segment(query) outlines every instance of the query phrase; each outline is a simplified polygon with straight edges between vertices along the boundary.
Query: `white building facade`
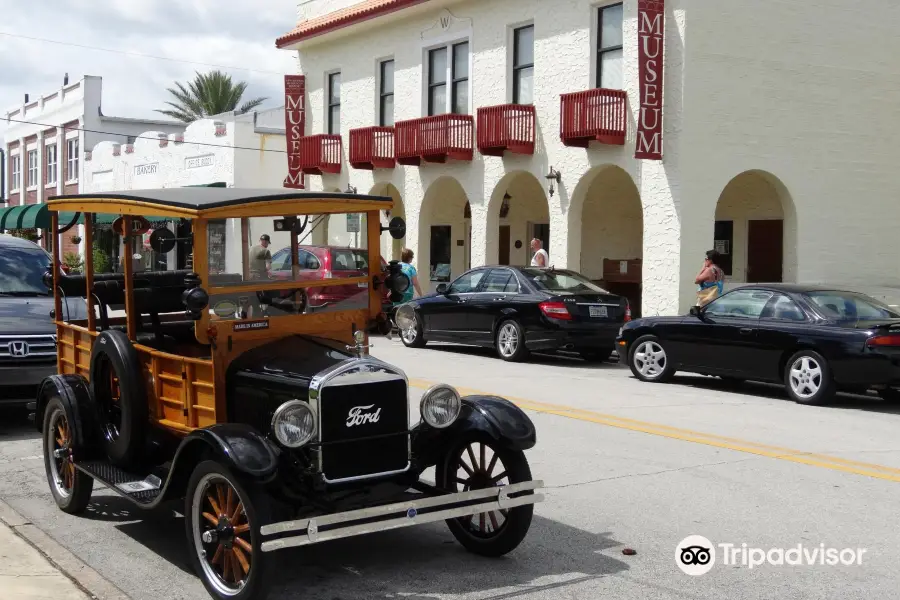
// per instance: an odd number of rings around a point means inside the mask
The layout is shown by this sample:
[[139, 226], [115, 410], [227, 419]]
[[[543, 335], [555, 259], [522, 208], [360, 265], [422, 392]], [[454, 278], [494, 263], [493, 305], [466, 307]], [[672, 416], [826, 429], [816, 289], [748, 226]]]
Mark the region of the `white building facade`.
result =
[[[720, 250], [729, 282], [760, 281], [838, 282], [845, 285], [900, 286], [891, 232], [900, 220], [900, 174], [889, 145], [900, 127], [895, 115], [900, 95], [900, 76], [892, 65], [900, 40], [884, 32], [900, 22], [900, 5], [884, 0], [814, 6], [771, 0], [740, 1], [672, 0], [664, 1], [664, 74], [662, 80], [663, 160], [634, 159], [640, 101], [638, 1], [462, 0], [311, 0], [299, 3], [297, 27], [277, 40], [280, 48], [296, 52], [307, 90], [304, 168], [309, 189], [333, 191], [355, 186], [359, 191], [392, 195], [407, 223], [407, 238], [398, 244], [383, 240], [385, 258], [396, 257], [404, 244], [414, 250], [419, 273], [431, 275], [431, 286], [479, 264], [528, 264], [532, 237], [545, 241], [553, 265], [575, 269], [629, 297], [636, 312], [647, 315], [683, 312], [694, 300], [695, 278], [707, 249]], [[643, 48], [652, 57], [659, 48]]]
[[[287, 172], [284, 107], [244, 114], [227, 113], [190, 123], [183, 133], [171, 134], [156, 130], [142, 131], [131, 144], [105, 140], [92, 147], [85, 157], [83, 192], [114, 192], [179, 187], [226, 187], [250, 189], [281, 189]], [[224, 236], [218, 246], [226, 249], [221, 268], [227, 272], [241, 272], [241, 227], [238, 219], [212, 224], [217, 235]], [[139, 269], [185, 269], [187, 257], [174, 250], [164, 257], [157, 257], [149, 248], [149, 232], [138, 240], [128, 253], [141, 255]], [[341, 222], [319, 222], [313, 217], [308, 233], [316, 225], [315, 230], [304, 238], [304, 244], [355, 245], [354, 232], [348, 232]], [[257, 244], [261, 234], [270, 235], [272, 252], [290, 246], [289, 233], [274, 231], [272, 218], [249, 219], [249, 237], [251, 244]], [[113, 264], [118, 264], [124, 249], [118, 236], [105, 242]], [[188, 223], [160, 222], [155, 225], [168, 227], [178, 237], [189, 235]]]
[[[103, 140], [109, 140], [124, 144], [145, 131], [152, 128], [169, 133], [184, 132], [184, 124], [168, 121], [144, 120], [105, 116], [102, 112], [102, 77], [89, 76], [70, 84], [66, 75], [61, 88], [32, 100], [27, 94], [21, 105], [6, 112], [5, 118], [8, 124], [5, 134], [6, 159], [5, 163], [8, 206], [38, 204], [55, 195], [81, 193], [84, 189], [84, 165], [89, 148]], [[66, 235], [62, 250], [83, 254], [83, 244], [74, 244]]]

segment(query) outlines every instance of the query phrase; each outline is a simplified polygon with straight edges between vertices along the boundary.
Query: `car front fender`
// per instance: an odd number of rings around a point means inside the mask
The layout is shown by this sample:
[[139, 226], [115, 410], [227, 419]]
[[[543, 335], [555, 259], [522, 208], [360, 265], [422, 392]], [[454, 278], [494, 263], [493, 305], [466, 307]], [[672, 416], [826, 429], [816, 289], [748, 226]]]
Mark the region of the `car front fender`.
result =
[[533, 422], [520, 408], [508, 400], [497, 396], [481, 395], [471, 395], [462, 398], [462, 407], [459, 417], [451, 426], [443, 429], [435, 429], [423, 421], [414, 428], [412, 434], [412, 450], [420, 468], [426, 468], [435, 464], [453, 447], [462, 439], [472, 436], [486, 436], [501, 446], [511, 450], [522, 451], [532, 448], [536, 443], [536, 432]]

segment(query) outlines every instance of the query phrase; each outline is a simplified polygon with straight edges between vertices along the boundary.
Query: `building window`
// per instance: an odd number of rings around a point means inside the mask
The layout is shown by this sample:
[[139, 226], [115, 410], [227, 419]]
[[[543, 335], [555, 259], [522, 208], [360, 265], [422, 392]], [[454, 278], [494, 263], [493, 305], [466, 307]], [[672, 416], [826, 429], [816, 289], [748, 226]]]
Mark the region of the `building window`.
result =
[[11, 155], [11, 172], [10, 191], [14, 191], [19, 189], [21, 185], [21, 155]]
[[57, 145], [50, 145], [45, 146], [46, 160], [46, 184], [49, 185], [56, 184], [57, 180], [58, 160]]
[[79, 140], [78, 137], [67, 140], [67, 166], [66, 181], [74, 181], [78, 179], [79, 161]]
[[533, 104], [534, 56], [534, 25], [522, 27], [514, 30], [513, 69], [513, 104]]
[[394, 125], [394, 60], [385, 60], [380, 63], [379, 120], [380, 126], [387, 127]]
[[622, 4], [618, 4], [599, 8], [598, 13], [597, 46], [597, 68], [596, 87], [619, 90], [623, 88], [623, 11]]
[[27, 152], [27, 165], [28, 167], [26, 184], [28, 188], [38, 186], [38, 154], [37, 150], [31, 150]]
[[341, 106], [340, 97], [341, 75], [339, 71], [328, 75], [328, 134], [340, 135], [340, 114]]
[[[461, 42], [450, 46], [433, 49], [429, 51], [428, 102], [428, 115], [437, 115], [449, 112], [460, 114], [467, 114], [469, 107], [469, 42]], [[447, 93], [448, 81], [450, 86], [450, 94]]]

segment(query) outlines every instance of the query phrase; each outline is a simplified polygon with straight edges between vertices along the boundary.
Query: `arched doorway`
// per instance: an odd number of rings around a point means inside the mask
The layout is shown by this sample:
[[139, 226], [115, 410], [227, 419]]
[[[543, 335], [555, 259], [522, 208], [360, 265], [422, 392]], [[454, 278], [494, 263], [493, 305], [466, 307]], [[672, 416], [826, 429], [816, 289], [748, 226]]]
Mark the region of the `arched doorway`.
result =
[[[394, 206], [388, 214], [386, 211], [381, 211], [381, 222], [386, 227], [392, 218], [399, 217], [406, 219], [405, 205], [402, 200], [399, 190], [391, 183], [378, 183], [370, 190], [370, 195], [387, 196], [393, 198]], [[400, 260], [402, 251], [406, 244], [406, 237], [399, 239], [395, 239], [388, 234], [384, 234], [381, 239], [381, 253], [386, 261], [395, 260]]]
[[448, 176], [443, 176], [434, 181], [428, 188], [424, 196], [420, 210], [419, 225], [419, 245], [415, 261], [419, 276], [420, 283], [428, 282], [428, 289], [433, 290], [441, 283], [450, 281], [468, 269], [471, 263], [471, 217], [467, 218], [468, 210], [468, 199], [463, 188], [457, 180]]
[[[639, 192], [632, 178], [625, 170], [613, 165], [605, 165], [589, 170], [577, 184], [569, 212], [570, 250], [569, 266], [612, 292], [627, 297], [634, 316], [639, 316], [642, 297], [643, 211]], [[573, 251], [577, 254], [579, 260], [573, 260]]]
[[487, 229], [489, 231], [486, 256], [488, 264], [520, 265], [529, 265], [534, 253], [530, 247], [530, 241], [534, 238], [541, 240], [543, 248], [549, 253], [550, 249], [550, 228], [549, 207], [543, 187], [538, 179], [529, 172], [518, 171], [506, 174], [496, 186], [492, 194], [488, 208]]
[[775, 176], [765, 171], [751, 170], [742, 173], [730, 180], [721, 193], [716, 206], [713, 247], [721, 254], [721, 265], [731, 282], [766, 283], [789, 281], [796, 277], [796, 221], [793, 203], [783, 183]]

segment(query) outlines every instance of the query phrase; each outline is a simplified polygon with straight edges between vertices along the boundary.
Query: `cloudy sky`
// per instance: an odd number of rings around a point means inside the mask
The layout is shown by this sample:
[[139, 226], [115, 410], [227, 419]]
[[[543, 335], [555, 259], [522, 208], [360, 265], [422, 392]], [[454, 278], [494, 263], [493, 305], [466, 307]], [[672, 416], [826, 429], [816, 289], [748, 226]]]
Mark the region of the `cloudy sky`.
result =
[[[72, 83], [87, 74], [103, 77], [103, 111], [105, 115], [122, 117], [167, 118], [154, 112], [169, 98], [166, 90], [173, 82], [191, 79], [196, 71], [204, 72], [215, 68], [185, 61], [225, 66], [235, 80], [246, 80], [249, 84], [247, 97], [265, 96], [269, 98], [264, 107], [280, 105], [283, 100], [283, 74], [295, 72], [291, 53], [274, 49], [275, 38], [290, 29], [295, 24], [297, 0], [266, 0], [262, 2], [221, 0], [0, 0], [0, 109], [0, 115], [20, 104], [26, 92], [33, 99], [59, 88], [67, 71]], [[44, 39], [129, 53], [145, 54], [175, 60], [162, 60], [32, 40], [25, 37]], [[0, 135], [6, 126], [5, 120], [0, 119]]]

